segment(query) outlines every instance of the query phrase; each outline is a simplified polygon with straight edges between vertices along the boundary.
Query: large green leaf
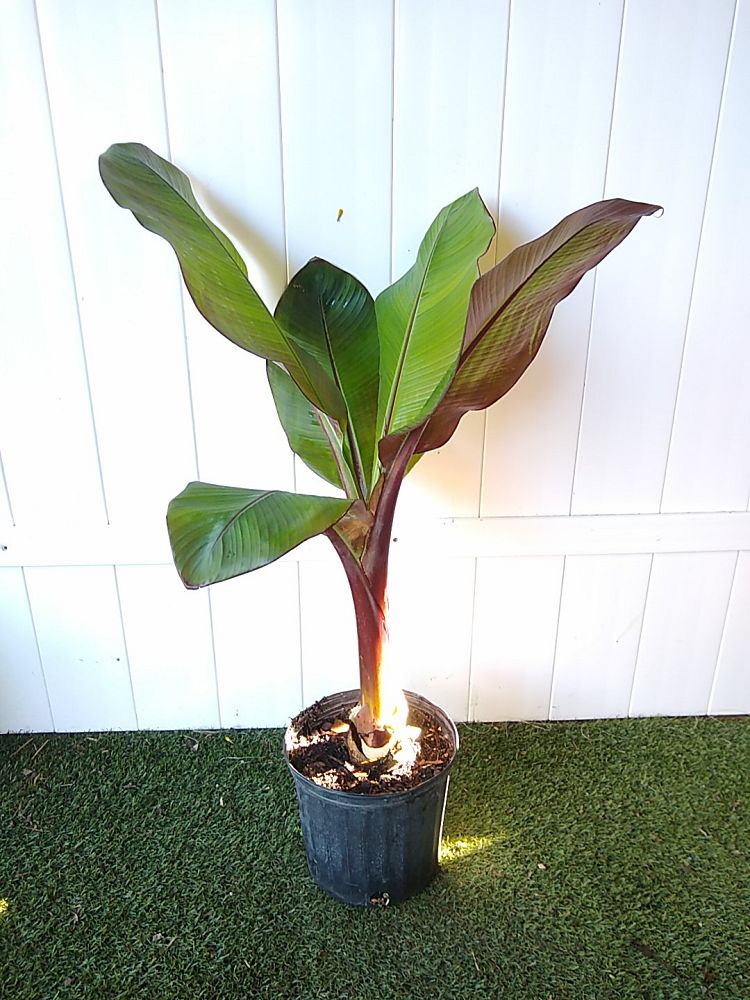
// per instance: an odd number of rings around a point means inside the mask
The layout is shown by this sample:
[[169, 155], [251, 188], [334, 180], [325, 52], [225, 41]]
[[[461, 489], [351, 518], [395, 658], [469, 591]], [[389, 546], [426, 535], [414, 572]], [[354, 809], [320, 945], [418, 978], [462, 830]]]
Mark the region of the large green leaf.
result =
[[342, 435], [337, 423], [317, 409], [302, 393], [287, 373], [280, 366], [267, 361], [267, 374], [280, 421], [293, 451], [317, 474], [333, 485], [343, 490], [350, 496], [357, 496], [357, 491], [351, 473], [344, 458]]
[[[449, 439], [464, 412], [488, 407], [513, 387], [537, 354], [549, 325], [555, 306], [573, 290], [587, 271], [595, 266], [628, 235], [642, 217], [659, 212], [659, 206], [614, 199], [594, 204], [569, 215], [544, 236], [518, 248], [476, 282], [472, 290], [463, 348], [457, 370], [447, 392], [427, 424], [418, 447], [419, 453], [440, 447]], [[394, 450], [399, 439], [395, 438], [385, 444], [386, 455]]]
[[127, 143], [112, 145], [99, 159], [102, 180], [117, 204], [132, 211], [143, 227], [168, 241], [176, 253], [187, 288], [199, 311], [220, 333], [241, 347], [261, 357], [282, 363], [308, 398], [327, 413], [342, 415], [342, 401], [335, 385], [326, 372], [280, 329], [247, 277], [247, 269], [239, 253], [225, 234], [209, 220], [196, 201], [189, 181], [185, 174], [144, 145]]
[[197, 588], [255, 570], [275, 560], [307, 539], [324, 531], [337, 521], [351, 505], [351, 500], [313, 496], [276, 491], [251, 490], [192, 482], [168, 505], [167, 522], [175, 564], [185, 585], [190, 588]]
[[494, 231], [494, 225], [476, 189], [443, 208], [431, 225], [420, 246], [416, 262], [405, 275], [377, 297], [376, 308], [380, 340], [380, 387], [378, 413], [380, 437], [413, 427], [428, 417], [441, 398], [453, 374], [461, 346], [470, 291], [478, 274], [477, 259], [486, 251]]
[[375, 474], [379, 357], [378, 331], [373, 299], [365, 287], [352, 275], [319, 258], [313, 258], [292, 279], [277, 305], [274, 318], [284, 332], [325, 370], [343, 397], [346, 411], [343, 427], [348, 455], [363, 499], [367, 498], [374, 483]]

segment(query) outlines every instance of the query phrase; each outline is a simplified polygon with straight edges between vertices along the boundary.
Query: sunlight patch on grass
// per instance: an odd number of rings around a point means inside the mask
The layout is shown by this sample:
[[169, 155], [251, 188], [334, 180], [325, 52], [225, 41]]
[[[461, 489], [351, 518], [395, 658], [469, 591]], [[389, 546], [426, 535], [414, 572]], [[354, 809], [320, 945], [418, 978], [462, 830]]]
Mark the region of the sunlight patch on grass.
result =
[[475, 854], [491, 846], [498, 838], [494, 836], [465, 836], [456, 838], [444, 837], [440, 845], [439, 859], [441, 864], [448, 864]]
[[0, 921], [9, 915], [9, 901], [5, 898], [0, 898]]

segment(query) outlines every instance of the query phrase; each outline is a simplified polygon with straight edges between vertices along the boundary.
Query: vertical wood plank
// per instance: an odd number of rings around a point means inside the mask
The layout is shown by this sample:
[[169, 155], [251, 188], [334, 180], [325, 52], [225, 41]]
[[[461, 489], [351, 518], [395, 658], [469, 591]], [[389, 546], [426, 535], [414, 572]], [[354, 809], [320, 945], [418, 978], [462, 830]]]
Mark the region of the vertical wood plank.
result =
[[[520, 244], [540, 236], [570, 212], [600, 199], [603, 191], [622, 14], [621, 1], [595, 5], [583, 0], [561, 4], [551, 0], [533, 0], [512, 5], [500, 193], [500, 231], [498, 259]], [[488, 412], [481, 512], [486, 516], [513, 514], [556, 514], [569, 512], [584, 377], [594, 280], [589, 275], [557, 311], [540, 354], [517, 386]]]
[[13, 518], [8, 488], [2, 458], [2, 454], [0, 451], [0, 530], [7, 530], [13, 526]]
[[421, 239], [440, 209], [476, 186], [495, 220], [497, 216], [497, 194], [505, 83], [508, 0], [467, 0], [457, 18], [455, 5], [448, 0], [397, 0], [395, 29], [393, 153], [393, 278], [399, 277], [414, 263]]
[[286, 283], [275, 4], [273, 0], [258, 0], [250, 5], [239, 0], [217, 0], [208, 8], [199, 0], [157, 0], [170, 146], [174, 156], [193, 177], [207, 209], [219, 225], [228, 228], [234, 241], [247, 253], [248, 276], [271, 309]]
[[140, 140], [164, 155], [166, 144], [158, 38], [153, 0], [117, 0], [103, 5], [92, 0], [72, 0], [64, 5], [40, 0], [38, 11], [51, 106], [108, 507], [112, 522], [162, 519], [165, 503], [194, 474], [195, 464], [178, 275], [175, 258], [166, 243], [140, 228], [132, 216], [116, 206], [99, 180], [97, 158], [112, 142]]
[[[225, 0], [207, 5], [199, 0], [159, 0], [158, 6], [170, 148], [175, 161], [192, 176], [200, 203], [244, 254], [250, 279], [272, 311], [286, 283], [286, 266], [275, 2], [270, 0], [249, 4], [236, 0]], [[216, 334], [184, 295], [197, 449], [201, 478], [211, 482], [288, 489], [292, 487], [292, 459], [276, 415], [262, 361]]]
[[[294, 456], [294, 488], [297, 492], [321, 496], [342, 496], [342, 490], [333, 486], [314, 472], [296, 456]], [[274, 420], [278, 426], [278, 416], [274, 413]]]
[[452, 438], [441, 448], [424, 455], [405, 480], [399, 500], [395, 523], [396, 531], [407, 532], [410, 524], [418, 524], [426, 518], [457, 517], [475, 517], [478, 513], [484, 443], [485, 413], [476, 411], [464, 415]]
[[707, 710], [727, 608], [736, 556], [732, 552], [658, 554], [654, 555], [630, 709], [630, 715], [679, 715], [704, 714]]
[[563, 557], [479, 558], [477, 571], [471, 668], [470, 716], [473, 721], [548, 719], [563, 566]]
[[330, 694], [359, 687], [359, 674], [356, 629], [351, 595], [344, 571], [332, 550], [329, 557], [299, 563], [300, 583], [302, 671], [303, 681], [303, 704], [308, 705], [320, 698]]
[[750, 714], [750, 616], [747, 611], [750, 606], [750, 552], [739, 553], [717, 667], [717, 673], [708, 710], [711, 714]]
[[[291, 487], [292, 468], [259, 362], [208, 329], [186, 296], [187, 356], [177, 269], [170, 249], [112, 203], [97, 176], [96, 157], [111, 141], [143, 140], [195, 176], [198, 196], [246, 253], [252, 278], [272, 307], [288, 273], [319, 253], [360, 276], [375, 293], [411, 263], [423, 231], [440, 206], [476, 184], [495, 213], [501, 128], [500, 254], [602, 193], [615, 74], [620, 64], [605, 194], [664, 202], [665, 218], [647, 221], [559, 310], [541, 356], [513, 394], [485, 416], [470, 413], [449, 446], [421, 461], [405, 486], [395, 534], [417, 517], [477, 515], [485, 515], [567, 513], [592, 299], [593, 318], [573, 512], [645, 512], [662, 511], [746, 509], [750, 487], [747, 316], [742, 289], [743, 239], [750, 210], [746, 108], [750, 16], [740, 0], [729, 64], [725, 64], [735, 2], [628, 1], [618, 54], [622, 0], [604, 4], [468, 0], [459, 10], [445, 0], [279, 2], [279, 32], [274, 0], [219, 0], [208, 9], [197, 0], [38, 1], [41, 47], [32, 0], [22, 0], [0, 11], [0, 30], [13, 41], [13, 57], [0, 62], [0, 136], [6, 139], [4, 211], [11, 235], [0, 252], [0, 288], [8, 319], [0, 375], [0, 442], [8, 489], [18, 524], [49, 523], [49, 484], [56, 487], [55, 515], [62, 524], [101, 524], [105, 517], [97, 437], [112, 521], [162, 523], [164, 503], [193, 474], [196, 448], [203, 478], [253, 486]], [[396, 544], [391, 585], [392, 648], [408, 684], [464, 717], [470, 674], [472, 718], [593, 717], [658, 712], [750, 712], [748, 607], [750, 556], [731, 552], [656, 556], [633, 676], [650, 556], [575, 556], [524, 558], [478, 560], [467, 557], [402, 565]], [[66, 730], [178, 725], [281, 725], [304, 702], [358, 683], [356, 638], [350, 594], [339, 562], [326, 555], [298, 565], [292, 558], [203, 594], [186, 594], [168, 566], [29, 569], [27, 594], [21, 569], [0, 570], [0, 729]], [[212, 606], [221, 720], [217, 714], [208, 601]], [[298, 469], [298, 488], [327, 493], [315, 476]], [[10, 524], [10, 505], [0, 482], [0, 523]], [[476, 585], [475, 633], [469, 666], [472, 600]], [[435, 615], [441, 603], [451, 608], [450, 624]]]
[[311, 256], [323, 257], [357, 276], [375, 294], [388, 283], [390, 264], [392, 63], [393, 41], [392, 4], [360, 0], [330, 0], [323, 4], [311, 4], [303, 0], [278, 0], [281, 97], [289, 274], [295, 273]]
[[574, 513], [651, 512], [659, 509], [692, 284], [735, 1], [721, 0], [709, 5], [667, 0], [657, 5], [638, 1], [627, 6], [607, 174], [606, 195], [660, 203], [666, 208], [663, 218], [642, 222], [621, 248], [598, 269], [573, 503]]
[[[398, 678], [404, 686], [430, 697], [459, 720], [466, 715], [474, 578], [474, 559], [452, 559], [447, 566], [439, 561], [415, 564], [401, 560], [395, 555], [389, 581], [389, 606], [390, 638], [388, 655]], [[301, 586], [301, 607], [304, 703], [308, 704], [322, 696], [359, 686], [357, 642], [351, 595], [341, 566], [333, 558], [300, 562]], [[451, 608], [450, 628], [444, 627], [435, 610], [447, 606]]]
[[[47, 94], [33, 2], [23, 0], [0, 9], [0, 32], [6, 41], [4, 57], [0, 59], [0, 145], [3, 150], [2, 206], [5, 236], [0, 243], [0, 291], [4, 315], [0, 380], [0, 425], [2, 429], [3, 467], [18, 524], [27, 525], [49, 517], [49, 489], [55, 487], [55, 515], [67, 524], [102, 523], [106, 520], [63, 212], [47, 100]], [[0, 518], [10, 520], [3, 486], [0, 482]], [[74, 488], [59, 488], [72, 483]]]
[[[414, 261], [421, 239], [440, 208], [476, 186], [493, 216], [497, 220], [497, 193], [505, 79], [508, 0], [470, 0], [462, 5], [460, 18], [450, 0], [397, 0], [395, 24], [393, 154], [393, 279], [402, 275]], [[484, 434], [484, 414], [471, 414], [465, 417], [451, 442], [437, 452], [426, 454], [404, 484], [400, 514], [402, 518], [433, 516], [475, 516], [479, 509], [480, 475]]]
[[[359, 277], [374, 295], [388, 283], [390, 273], [392, 130], [393, 11], [390, 3], [372, 4], [362, 0], [332, 0], [322, 5], [311, 5], [301, 0], [278, 0], [279, 81], [281, 105], [283, 166], [288, 272], [290, 277], [313, 256], [320, 256]], [[331, 495], [332, 489], [302, 464], [295, 462], [296, 489], [318, 495]]]
[[648, 555], [605, 555], [601, 556], [570, 556], [566, 558], [552, 693], [551, 719], [627, 717], [643, 616], [651, 559]]
[[27, 569], [26, 574], [31, 607], [56, 731], [127, 730], [137, 728], [113, 567], [56, 567]]
[[228, 727], [262, 727], [287, 725], [290, 717], [302, 708], [299, 618], [298, 576], [296, 563], [290, 559], [281, 561], [211, 589], [211, 600], [222, 725]]
[[53, 726], [37, 644], [22, 570], [15, 568], [0, 569], [0, 732], [21, 731], [51, 731]]
[[172, 566], [121, 566], [116, 570], [124, 632], [138, 722], [140, 729], [214, 728], [220, 725], [207, 592], [187, 592]]
[[389, 578], [389, 653], [401, 685], [425, 696], [443, 708], [457, 721], [465, 721], [467, 713], [475, 569], [475, 560], [468, 558], [441, 559], [437, 557], [414, 562], [400, 559], [394, 552]]
[[693, 292], [687, 341], [671, 443], [662, 506], [663, 511], [745, 510], [750, 489], [750, 343], [750, 307], [746, 293], [747, 269], [746, 235], [750, 226], [750, 130], [747, 126], [747, 97], [750, 92], [750, 7], [739, 5]]

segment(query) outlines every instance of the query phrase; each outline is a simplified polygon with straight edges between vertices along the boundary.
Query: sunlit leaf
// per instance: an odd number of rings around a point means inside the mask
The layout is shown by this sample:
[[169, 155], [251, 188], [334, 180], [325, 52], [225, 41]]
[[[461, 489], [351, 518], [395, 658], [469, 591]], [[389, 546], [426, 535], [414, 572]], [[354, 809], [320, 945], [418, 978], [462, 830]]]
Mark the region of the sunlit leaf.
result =
[[555, 306], [572, 292], [583, 276], [624, 240], [641, 218], [659, 212], [659, 206], [614, 199], [597, 203], [569, 215], [544, 236], [518, 248], [476, 282], [472, 290], [463, 347], [457, 370], [447, 392], [427, 424], [418, 448], [421, 453], [441, 446], [450, 438], [464, 412], [488, 407], [512, 388], [537, 354], [549, 325]]
[[307, 539], [323, 532], [338, 520], [351, 505], [351, 500], [272, 491], [252, 490], [192, 482], [168, 506], [167, 523], [175, 564], [186, 587], [196, 588], [253, 571], [275, 560]]
[[412, 427], [430, 415], [442, 396], [453, 374], [461, 347], [470, 292], [478, 273], [477, 260], [486, 251], [494, 231], [492, 219], [475, 189], [444, 208], [434, 220], [420, 246], [416, 262], [404, 276], [377, 297], [376, 308], [380, 342], [380, 387], [378, 419], [382, 437]]

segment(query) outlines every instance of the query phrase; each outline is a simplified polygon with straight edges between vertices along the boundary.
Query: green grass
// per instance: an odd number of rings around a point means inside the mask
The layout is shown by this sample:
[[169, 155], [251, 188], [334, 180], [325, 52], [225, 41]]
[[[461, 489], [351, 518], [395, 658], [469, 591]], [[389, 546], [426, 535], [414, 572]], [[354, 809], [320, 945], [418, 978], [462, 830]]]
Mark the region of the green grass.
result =
[[750, 999], [750, 720], [661, 720], [461, 727], [462, 753], [451, 786], [445, 832], [446, 852], [442, 872], [427, 892], [397, 908], [359, 911], [337, 904], [314, 889], [306, 872], [291, 781], [279, 753], [279, 731], [214, 734], [135, 734], [12, 736], [0, 738], [0, 899], [0, 995], [14, 1000], [72, 998], [175, 1000], [271, 998], [275, 1000], [503, 997], [531, 1000]]

